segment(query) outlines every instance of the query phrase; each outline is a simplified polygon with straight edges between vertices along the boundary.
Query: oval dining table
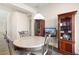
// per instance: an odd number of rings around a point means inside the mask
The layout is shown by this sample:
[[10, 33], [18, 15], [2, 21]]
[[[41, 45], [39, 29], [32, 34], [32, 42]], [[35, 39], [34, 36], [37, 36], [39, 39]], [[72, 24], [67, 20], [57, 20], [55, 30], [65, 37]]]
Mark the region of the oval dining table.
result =
[[13, 41], [13, 44], [18, 47], [23, 48], [29, 49], [29, 53], [27, 54], [30, 54], [32, 49], [38, 48], [43, 46], [44, 45], [45, 37], [39, 36], [27, 36], [29, 37], [24, 37], [17, 39]]

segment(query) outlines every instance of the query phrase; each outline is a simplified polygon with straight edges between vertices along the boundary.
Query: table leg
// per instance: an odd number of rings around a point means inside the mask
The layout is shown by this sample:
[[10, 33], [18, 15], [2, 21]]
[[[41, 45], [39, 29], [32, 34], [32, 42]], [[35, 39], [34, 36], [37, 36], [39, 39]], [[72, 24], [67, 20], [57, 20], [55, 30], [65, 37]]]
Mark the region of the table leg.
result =
[[31, 48], [29, 48], [27, 55], [31, 55]]

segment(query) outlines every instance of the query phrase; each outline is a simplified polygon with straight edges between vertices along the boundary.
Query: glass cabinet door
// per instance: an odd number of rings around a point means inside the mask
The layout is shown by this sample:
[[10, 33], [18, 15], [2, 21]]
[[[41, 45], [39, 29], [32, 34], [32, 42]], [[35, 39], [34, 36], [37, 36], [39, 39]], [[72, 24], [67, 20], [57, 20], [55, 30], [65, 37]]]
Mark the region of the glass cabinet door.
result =
[[60, 24], [60, 35], [61, 37], [59, 38], [67, 40], [71, 40], [71, 18], [69, 17], [65, 17], [61, 19]]

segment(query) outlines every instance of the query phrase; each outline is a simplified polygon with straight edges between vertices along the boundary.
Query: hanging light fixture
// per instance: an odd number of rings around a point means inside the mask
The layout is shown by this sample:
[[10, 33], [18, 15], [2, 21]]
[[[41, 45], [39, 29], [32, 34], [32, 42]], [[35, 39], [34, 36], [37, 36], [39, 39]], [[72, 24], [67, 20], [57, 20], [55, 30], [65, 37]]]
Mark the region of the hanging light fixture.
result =
[[41, 4], [37, 5], [36, 6], [37, 11], [38, 9], [37, 14], [35, 14], [34, 19], [41, 20], [39, 19], [44, 19], [44, 17], [40, 12], [39, 14], [39, 10], [38, 10], [40, 6]]
[[37, 20], [41, 19], [44, 19], [44, 16], [42, 14], [38, 13], [34, 16], [34, 19], [39, 19]]

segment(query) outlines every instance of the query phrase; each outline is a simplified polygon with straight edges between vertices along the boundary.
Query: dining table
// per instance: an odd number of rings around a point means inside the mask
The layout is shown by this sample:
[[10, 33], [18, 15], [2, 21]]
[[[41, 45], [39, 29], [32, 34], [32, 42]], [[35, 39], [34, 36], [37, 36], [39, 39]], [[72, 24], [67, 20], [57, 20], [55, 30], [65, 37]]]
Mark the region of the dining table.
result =
[[22, 48], [26, 49], [24, 48], [29, 49], [29, 53], [27, 54], [30, 54], [32, 49], [40, 48], [40, 47], [44, 46], [45, 37], [39, 36], [29, 36], [25, 37], [19, 38], [13, 41], [13, 45], [17, 46], [18, 47]]

